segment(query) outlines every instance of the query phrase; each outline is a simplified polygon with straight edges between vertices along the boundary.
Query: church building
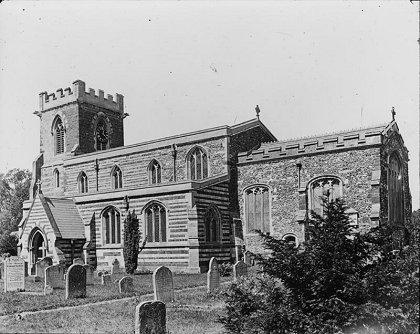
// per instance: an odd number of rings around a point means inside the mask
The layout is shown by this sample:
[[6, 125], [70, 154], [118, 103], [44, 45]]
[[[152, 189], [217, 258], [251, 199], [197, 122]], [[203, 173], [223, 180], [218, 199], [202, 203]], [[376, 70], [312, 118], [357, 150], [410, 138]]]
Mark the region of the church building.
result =
[[252, 251], [261, 251], [261, 243], [254, 230], [261, 230], [297, 243], [305, 240], [305, 223], [312, 209], [322, 214], [321, 198], [345, 197], [354, 227], [361, 230], [383, 223], [393, 224], [402, 231], [411, 213], [411, 199], [408, 184], [408, 154], [394, 118], [389, 124], [314, 137], [279, 142], [259, 119], [257, 110], [257, 118], [231, 126], [222, 126], [136, 144], [124, 147], [124, 99], [122, 95], [107, 95], [101, 90], [86, 89], [84, 81], [76, 80], [71, 88], [59, 89], [54, 93], [41, 92], [39, 110], [35, 113], [40, 119], [40, 153], [33, 163], [30, 199], [23, 204], [24, 215], [19, 227], [19, 254], [31, 268], [43, 257], [50, 256], [54, 263], [63, 262], [69, 265], [78, 257], [100, 269], [108, 269], [116, 258], [123, 266], [123, 225], [128, 212], [134, 210], [140, 222], [141, 241], [146, 240], [145, 248], [140, 254], [138, 264], [139, 270], [153, 270], [162, 264], [177, 272], [199, 272], [205, 270], [211, 257], [215, 256], [221, 261], [234, 261], [239, 244]]

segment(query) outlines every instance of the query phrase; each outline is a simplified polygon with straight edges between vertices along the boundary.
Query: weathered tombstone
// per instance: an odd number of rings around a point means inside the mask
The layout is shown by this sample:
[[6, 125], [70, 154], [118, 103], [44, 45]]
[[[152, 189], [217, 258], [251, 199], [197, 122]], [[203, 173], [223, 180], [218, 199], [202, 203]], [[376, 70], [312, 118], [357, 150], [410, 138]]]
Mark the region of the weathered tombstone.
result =
[[90, 265], [86, 264], [82, 266], [86, 269], [86, 285], [94, 285], [94, 267]]
[[111, 271], [111, 275], [114, 274], [116, 274], [120, 272], [120, 265], [118, 260], [116, 259], [114, 259], [113, 263], [112, 261]]
[[51, 285], [46, 285], [44, 288], [44, 295], [49, 295], [53, 293], [53, 287], [49, 286]]
[[101, 276], [101, 284], [104, 285], [111, 284], [112, 282], [111, 275], [107, 274], [105, 274]]
[[45, 269], [45, 288], [48, 284], [51, 288], [56, 289], [64, 289], [65, 287], [65, 280], [64, 276], [65, 272], [65, 267], [61, 265], [57, 264], [59, 265], [54, 265], [50, 266]]
[[68, 268], [66, 276], [66, 288], [65, 299], [74, 298], [82, 298], [86, 297], [86, 269], [81, 265], [77, 264], [73, 264]]
[[73, 260], [73, 264], [75, 264], [84, 265], [85, 263], [83, 259], [81, 258], [74, 258]]
[[134, 291], [133, 278], [128, 276], [125, 276], [119, 280], [119, 292], [121, 293], [125, 293]]
[[248, 265], [242, 261], [238, 261], [233, 267], [233, 278], [235, 282], [238, 278], [243, 276], [247, 276], [248, 270]]
[[252, 255], [250, 251], [245, 251], [244, 254], [244, 261], [247, 265], [251, 265]]
[[146, 301], [141, 303], [136, 307], [135, 317], [135, 334], [141, 334], [145, 333], [150, 334], [166, 334], [166, 308], [164, 303], [160, 301]]
[[220, 280], [219, 267], [217, 259], [213, 256], [210, 260], [209, 265], [209, 269], [207, 275], [207, 293], [211, 293], [212, 292], [220, 287]]
[[166, 266], [162, 266], [158, 268], [153, 272], [153, 277], [154, 299], [159, 300], [163, 302], [170, 302], [174, 300], [174, 292], [173, 285], [172, 272]]
[[5, 259], [3, 264], [4, 266], [4, 292], [13, 291], [25, 291], [25, 281], [24, 260], [16, 256], [12, 256]]
[[53, 262], [51, 257], [45, 257], [35, 263], [36, 270], [35, 273], [36, 276], [40, 277], [41, 280], [44, 280], [45, 276], [45, 269], [48, 267], [53, 265]]

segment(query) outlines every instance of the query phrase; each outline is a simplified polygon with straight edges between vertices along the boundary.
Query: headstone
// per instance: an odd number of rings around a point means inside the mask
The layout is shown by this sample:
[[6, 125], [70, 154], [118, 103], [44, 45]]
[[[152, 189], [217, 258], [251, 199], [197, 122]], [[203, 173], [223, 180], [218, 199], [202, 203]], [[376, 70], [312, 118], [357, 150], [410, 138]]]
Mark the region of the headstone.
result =
[[207, 275], [207, 293], [211, 293], [212, 292], [220, 287], [220, 280], [219, 267], [217, 259], [213, 256], [210, 260], [209, 265], [209, 269]]
[[59, 265], [54, 265], [50, 266], [45, 269], [45, 288], [48, 284], [51, 288], [56, 289], [64, 289], [65, 287], [65, 280], [64, 276], [65, 272], [65, 267], [61, 265], [57, 264]]
[[46, 285], [44, 288], [44, 295], [49, 295], [53, 293], [53, 287], [49, 286], [51, 285]]
[[76, 264], [72, 264], [68, 269], [66, 276], [66, 288], [65, 299], [74, 298], [82, 298], [86, 297], [86, 269], [82, 265]]
[[101, 281], [102, 285], [104, 285], [111, 284], [112, 282], [111, 275], [107, 274], [105, 274], [101, 276]]
[[244, 254], [244, 261], [247, 265], [251, 265], [252, 257], [252, 255], [250, 251], [245, 251]]
[[86, 285], [94, 285], [94, 267], [90, 265], [86, 264], [82, 266], [86, 269]]
[[41, 280], [44, 280], [45, 276], [45, 269], [48, 267], [53, 265], [53, 262], [51, 257], [45, 257], [35, 263], [36, 271], [35, 270], [35, 275], [41, 278]]
[[81, 258], [74, 258], [73, 260], [73, 264], [75, 264], [84, 265], [85, 263], [83, 259]]
[[24, 260], [16, 256], [12, 256], [5, 259], [3, 264], [4, 268], [4, 292], [13, 291], [25, 291], [25, 281]]
[[243, 276], [247, 276], [248, 270], [248, 265], [242, 261], [238, 261], [233, 267], [233, 277], [234, 281], [237, 281], [238, 278]]
[[153, 272], [153, 277], [154, 299], [159, 300], [163, 302], [170, 302], [174, 300], [174, 292], [173, 285], [172, 272], [166, 266], [162, 266], [158, 268]]
[[119, 292], [121, 293], [125, 293], [134, 291], [133, 278], [131, 277], [125, 276], [119, 280]]
[[111, 271], [111, 275], [114, 274], [116, 274], [120, 272], [120, 265], [118, 260], [116, 259], [114, 259], [113, 263], [112, 261]]
[[146, 301], [139, 304], [136, 308], [135, 317], [135, 334], [141, 334], [145, 333], [156, 334], [166, 334], [166, 308], [164, 303], [160, 301]]

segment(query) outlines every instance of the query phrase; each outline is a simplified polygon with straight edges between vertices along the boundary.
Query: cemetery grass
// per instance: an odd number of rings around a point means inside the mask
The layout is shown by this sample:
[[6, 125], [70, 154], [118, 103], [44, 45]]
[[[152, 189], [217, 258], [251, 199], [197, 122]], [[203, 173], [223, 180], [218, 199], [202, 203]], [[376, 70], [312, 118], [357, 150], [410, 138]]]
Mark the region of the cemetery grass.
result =
[[[74, 306], [108, 300], [118, 299], [133, 296], [138, 296], [153, 293], [152, 278], [152, 274], [142, 275], [133, 275], [133, 280], [135, 292], [123, 294], [118, 293], [118, 285], [113, 281], [123, 277], [123, 274], [112, 275], [113, 282], [108, 285], [101, 285], [100, 278], [94, 277], [94, 286], [87, 286], [87, 298], [65, 299], [65, 290], [57, 289], [50, 295], [42, 295], [44, 286], [44, 282], [32, 282], [27, 278], [25, 284], [26, 293], [17, 293], [13, 292], [3, 293], [3, 280], [0, 280], [0, 315], [15, 314], [22, 312], [52, 309], [68, 306]], [[206, 273], [200, 274], [173, 274], [174, 290], [184, 288], [202, 286], [206, 285]], [[229, 281], [231, 277], [225, 277], [221, 281]]]

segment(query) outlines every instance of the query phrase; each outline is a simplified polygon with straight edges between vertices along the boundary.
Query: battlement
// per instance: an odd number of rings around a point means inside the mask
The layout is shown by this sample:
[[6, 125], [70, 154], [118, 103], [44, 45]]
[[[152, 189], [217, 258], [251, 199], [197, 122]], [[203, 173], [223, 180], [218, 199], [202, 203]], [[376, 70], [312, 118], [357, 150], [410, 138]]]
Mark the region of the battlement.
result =
[[77, 79], [73, 84], [73, 90], [69, 87], [64, 89], [57, 89], [56, 93], [51, 93], [43, 92], [39, 94], [39, 103], [41, 112], [52, 108], [76, 101], [89, 103], [124, 114], [124, 108], [123, 95], [119, 94], [115, 94], [115, 101], [113, 96], [108, 93], [105, 99], [104, 91], [99, 89], [98, 91], [98, 95], [95, 94], [95, 90], [90, 87], [87, 93], [85, 82]]

